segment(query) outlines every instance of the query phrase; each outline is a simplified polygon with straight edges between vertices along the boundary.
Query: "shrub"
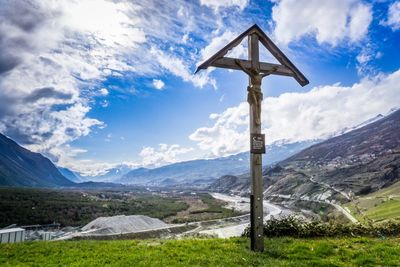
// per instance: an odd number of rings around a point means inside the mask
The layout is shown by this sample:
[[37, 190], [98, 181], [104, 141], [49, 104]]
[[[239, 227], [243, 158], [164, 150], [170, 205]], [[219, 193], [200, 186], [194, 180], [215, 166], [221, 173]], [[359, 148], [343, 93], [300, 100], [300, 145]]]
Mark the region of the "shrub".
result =
[[[349, 224], [325, 223], [317, 221], [311, 221], [311, 222], [292, 216], [288, 216], [279, 219], [273, 218], [264, 224], [264, 235], [268, 237], [280, 237], [285, 236], [302, 238], [325, 237], [349, 237], [362, 236], [375, 237], [398, 236], [400, 235], [400, 223], [392, 221], [375, 225], [369, 224], [368, 225], [357, 223], [359, 224]], [[244, 230], [243, 236], [250, 236], [250, 229], [249, 227]]]

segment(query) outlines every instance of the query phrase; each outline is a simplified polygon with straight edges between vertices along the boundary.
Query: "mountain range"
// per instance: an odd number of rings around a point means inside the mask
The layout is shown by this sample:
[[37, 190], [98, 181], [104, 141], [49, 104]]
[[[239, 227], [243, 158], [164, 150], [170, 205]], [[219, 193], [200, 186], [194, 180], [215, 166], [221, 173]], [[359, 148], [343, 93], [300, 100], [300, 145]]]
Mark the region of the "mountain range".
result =
[[[379, 190], [392, 184], [400, 179], [400, 109], [384, 117], [380, 117], [369, 124], [311, 146], [276, 164], [263, 170], [265, 196], [271, 198], [278, 197], [322, 200], [350, 201], [356, 195], [362, 195]], [[249, 194], [250, 180], [248, 173], [240, 176], [229, 175], [221, 177], [212, 184], [208, 189], [223, 192], [229, 192]]]
[[[368, 193], [389, 185], [399, 178], [400, 124], [400, 109], [386, 116], [379, 115], [365, 123], [353, 128], [343, 130], [343, 134], [318, 143], [318, 140], [293, 143], [278, 142], [267, 146], [263, 161], [265, 168], [263, 172], [266, 193], [271, 196], [288, 195], [292, 196], [323, 197], [329, 199], [349, 199], [352, 195]], [[38, 153], [34, 153], [20, 146], [8, 137], [0, 134], [0, 186], [59, 187], [80, 186], [76, 183], [87, 182], [91, 180], [97, 182], [110, 182], [131, 185], [165, 187], [178, 187], [207, 188], [215, 191], [248, 194], [250, 185], [248, 172], [249, 164], [249, 153], [245, 152], [230, 156], [212, 159], [202, 159], [176, 163], [153, 169], [141, 168], [131, 170], [128, 166], [122, 165], [109, 169], [106, 173], [96, 177], [86, 177], [65, 168], [57, 168], [50, 160]], [[86, 187], [95, 183], [85, 183]]]
[[[15, 142], [4, 135], [0, 134], [0, 186], [52, 187], [66, 187], [71, 186], [76, 187], [83, 186], [87, 187], [94, 186], [102, 186], [94, 183], [107, 182], [102, 185], [111, 186], [110, 182], [121, 184], [154, 186], [161, 187], [172, 187], [176, 186], [187, 187], [198, 187], [203, 188], [211, 183], [220, 176], [227, 173], [235, 174], [239, 174], [247, 171], [249, 164], [249, 153], [245, 152], [231, 156], [212, 159], [202, 159], [176, 163], [161, 167], [152, 169], [142, 168], [132, 170], [127, 166], [122, 164], [108, 170], [104, 174], [94, 177], [83, 176], [78, 173], [62, 167], [57, 167], [48, 159], [41, 154], [32, 152], [20, 146]], [[264, 158], [265, 164], [271, 164], [287, 157], [302, 149], [311, 145], [314, 141], [291, 143], [293, 144], [276, 143], [267, 147], [268, 154]]]
[[[202, 159], [176, 163], [153, 169], [141, 168], [133, 170], [124, 175], [119, 179], [114, 181], [124, 184], [130, 184], [152, 186], [171, 187], [203, 187], [210, 184], [223, 174], [239, 174], [249, 171], [249, 152], [243, 152], [238, 154], [230, 156], [211, 159]], [[282, 160], [315, 143], [317, 141], [306, 141], [286, 144], [281, 142], [274, 143], [266, 147], [267, 152], [263, 158], [263, 163], [267, 166]]]

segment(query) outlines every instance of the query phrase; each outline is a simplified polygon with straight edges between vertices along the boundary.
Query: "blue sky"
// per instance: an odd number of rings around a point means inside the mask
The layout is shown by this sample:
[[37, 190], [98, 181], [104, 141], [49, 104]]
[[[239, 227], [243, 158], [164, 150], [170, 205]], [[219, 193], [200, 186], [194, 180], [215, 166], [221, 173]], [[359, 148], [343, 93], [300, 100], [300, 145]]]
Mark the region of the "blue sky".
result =
[[[248, 150], [247, 78], [242, 72], [210, 69], [194, 75], [196, 66], [256, 22], [310, 80], [310, 85], [301, 88], [293, 78], [274, 76], [264, 78], [263, 127], [268, 142], [292, 142], [329, 137], [347, 127], [355, 126], [380, 113], [385, 114], [400, 104], [399, 46], [400, 42], [400, 1], [324, 0], [296, 0], [255, 1], [243, 0], [156, 1], [114, 1], [100, 0], [66, 1], [0, 0], [0, 131], [32, 150], [43, 153], [57, 164], [88, 175], [95, 175], [121, 163], [134, 167], [143, 166], [153, 167], [184, 160], [224, 156]], [[233, 56], [245, 57], [247, 46], [243, 43], [231, 52]], [[266, 50], [262, 50], [264, 61], [273, 60]]]

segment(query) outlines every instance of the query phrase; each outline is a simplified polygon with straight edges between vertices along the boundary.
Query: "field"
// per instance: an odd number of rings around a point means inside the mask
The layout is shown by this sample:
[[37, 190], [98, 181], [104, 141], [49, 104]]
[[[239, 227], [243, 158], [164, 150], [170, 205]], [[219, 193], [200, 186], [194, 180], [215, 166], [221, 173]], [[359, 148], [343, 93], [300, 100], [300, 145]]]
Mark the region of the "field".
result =
[[400, 182], [398, 182], [388, 187], [367, 195], [360, 197], [354, 201], [346, 205], [350, 209], [354, 216], [358, 218], [360, 221], [365, 222], [371, 221], [372, 222], [381, 222], [389, 220], [400, 221]]
[[199, 221], [210, 220], [231, 217], [237, 216], [243, 214], [239, 212], [231, 209], [224, 208], [225, 203], [222, 201], [214, 198], [209, 194], [204, 193], [193, 196], [183, 196], [181, 199], [190, 207], [187, 209], [179, 212], [175, 215], [169, 217], [165, 219], [166, 222], [173, 223], [179, 223]]
[[179, 195], [167, 194], [152, 194], [148, 192], [112, 191], [75, 191], [40, 189], [0, 188], [0, 209], [2, 216], [0, 216], [0, 227], [8, 226], [12, 224], [25, 225], [59, 223], [63, 226], [82, 226], [95, 219], [102, 216], [127, 215], [133, 215], [138, 214], [152, 217], [162, 219], [169, 223], [181, 223], [194, 221], [207, 220], [230, 217], [239, 215], [239, 213], [230, 209], [223, 208], [224, 203], [211, 197], [210, 195], [205, 193], [196, 195], [188, 194]]
[[53, 242], [35, 242], [15, 244], [6, 244], [0, 245], [0, 266], [7, 266], [297, 266], [399, 266], [400, 242], [397, 238], [384, 240], [367, 238], [313, 239], [274, 238], [265, 240], [266, 251], [262, 253], [256, 253], [248, 251], [248, 240], [244, 238], [234, 238], [230, 239], [202, 239], [127, 241], [75, 241]]
[[179, 211], [187, 209], [189, 206], [178, 198], [156, 196], [148, 194], [127, 192], [95, 192], [51, 190], [41, 189], [30, 189], [0, 188], [0, 208], [2, 216], [0, 216], [0, 228], [15, 223], [19, 225], [46, 224], [55, 222], [61, 224], [61, 226], [81, 226], [100, 216], [127, 215], [141, 214], [162, 219], [163, 218], [174, 215]]

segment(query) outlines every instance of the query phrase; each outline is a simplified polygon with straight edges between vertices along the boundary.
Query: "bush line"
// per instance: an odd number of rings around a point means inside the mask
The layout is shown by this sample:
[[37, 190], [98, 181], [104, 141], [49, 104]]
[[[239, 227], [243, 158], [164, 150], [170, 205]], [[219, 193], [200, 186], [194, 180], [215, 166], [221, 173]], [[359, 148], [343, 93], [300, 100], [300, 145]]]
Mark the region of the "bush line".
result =
[[[376, 237], [383, 238], [387, 237], [400, 236], [400, 223], [391, 221], [373, 225], [374, 224], [351, 224], [327, 223], [316, 221], [308, 221], [292, 216], [289, 216], [277, 219], [272, 217], [271, 219], [264, 224], [264, 235], [267, 237], [289, 237], [304, 238], [327, 237], [359, 237], [363, 236], [368, 237]], [[248, 226], [245, 230], [242, 236], [250, 236], [250, 229]]]

